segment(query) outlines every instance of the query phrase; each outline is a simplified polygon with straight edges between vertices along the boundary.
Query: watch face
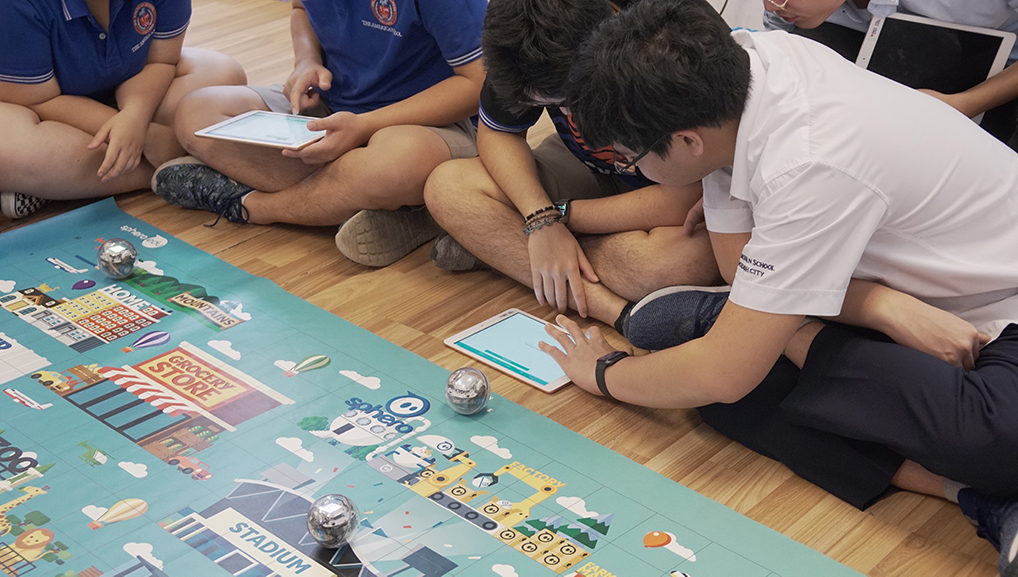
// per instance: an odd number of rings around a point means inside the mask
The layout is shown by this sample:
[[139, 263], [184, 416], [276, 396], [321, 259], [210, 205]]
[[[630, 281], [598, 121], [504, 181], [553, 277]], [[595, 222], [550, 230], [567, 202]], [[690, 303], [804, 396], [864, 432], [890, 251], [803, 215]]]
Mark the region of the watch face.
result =
[[608, 363], [612, 363], [622, 358], [629, 356], [627, 352], [621, 351], [613, 351], [601, 357], [599, 360]]

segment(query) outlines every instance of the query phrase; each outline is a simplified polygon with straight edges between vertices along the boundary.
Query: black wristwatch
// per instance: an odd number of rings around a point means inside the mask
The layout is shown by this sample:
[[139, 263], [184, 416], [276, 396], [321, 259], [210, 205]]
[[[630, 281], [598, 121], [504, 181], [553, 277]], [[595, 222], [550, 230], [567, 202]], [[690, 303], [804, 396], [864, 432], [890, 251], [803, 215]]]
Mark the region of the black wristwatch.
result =
[[597, 359], [595, 375], [597, 385], [602, 395], [607, 398], [614, 400], [607, 387], [604, 374], [606, 369], [630, 355], [626, 352], [622, 351], [613, 351]]
[[560, 212], [562, 216], [559, 222], [564, 225], [568, 225], [570, 219], [570, 215], [571, 203], [574, 199], [566, 199], [561, 201], [560, 201], [553, 204], [558, 211]]

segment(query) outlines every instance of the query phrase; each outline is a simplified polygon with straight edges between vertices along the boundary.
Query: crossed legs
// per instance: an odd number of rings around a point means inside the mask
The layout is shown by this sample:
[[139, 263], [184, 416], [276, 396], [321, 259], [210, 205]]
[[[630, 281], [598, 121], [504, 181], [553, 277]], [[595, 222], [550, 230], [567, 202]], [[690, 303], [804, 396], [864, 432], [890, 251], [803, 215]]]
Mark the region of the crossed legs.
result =
[[[682, 213], [678, 226], [580, 238], [580, 244], [600, 279], [600, 283], [583, 282], [589, 315], [610, 325], [617, 319], [628, 301], [634, 301], [661, 287], [679, 284], [709, 284], [717, 281], [718, 273], [706, 231], [701, 231], [692, 237], [685, 236], [681, 229]], [[425, 200], [432, 215], [444, 229], [477, 258], [521, 283], [533, 287], [526, 237], [523, 233], [523, 219], [510, 200], [489, 175], [480, 159], [450, 161], [438, 167], [427, 182]]]
[[193, 136], [195, 131], [250, 110], [270, 110], [258, 93], [246, 87], [214, 87], [197, 91], [182, 101], [176, 124], [176, 133], [186, 150], [223, 174], [255, 190], [243, 200], [250, 222], [260, 224], [279, 222], [319, 226], [340, 224], [362, 209], [395, 210], [402, 205], [422, 205], [424, 184], [431, 171], [441, 163], [451, 159], [452, 153], [442, 137], [429, 128], [420, 126], [399, 126], [384, 128], [375, 133], [364, 147], [356, 148], [326, 164], [306, 164], [300, 159], [283, 156], [279, 150]]
[[[196, 88], [217, 84], [243, 84], [246, 80], [243, 70], [235, 60], [219, 53], [203, 49], [185, 48], [178, 63], [176, 76], [158, 109], [150, 126], [141, 164], [136, 169], [104, 184], [98, 177], [97, 172], [105, 157], [107, 146], [103, 144], [95, 150], [86, 149], [94, 134], [60, 122], [44, 120], [29, 108], [7, 103], [0, 103], [0, 123], [5, 129], [5, 138], [0, 141], [0, 191], [21, 193], [48, 199], [68, 199], [106, 196], [134, 190], [147, 188], [154, 166], [182, 153], [171, 128], [177, 106], [183, 96]], [[98, 126], [117, 113], [116, 109], [94, 101], [87, 101], [81, 113], [97, 116]]]

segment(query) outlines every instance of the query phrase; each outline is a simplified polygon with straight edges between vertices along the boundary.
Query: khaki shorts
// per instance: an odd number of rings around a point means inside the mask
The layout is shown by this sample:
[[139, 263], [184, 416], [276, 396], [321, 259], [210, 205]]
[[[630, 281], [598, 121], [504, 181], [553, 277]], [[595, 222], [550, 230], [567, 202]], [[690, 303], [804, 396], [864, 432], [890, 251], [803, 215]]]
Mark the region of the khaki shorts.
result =
[[550, 199], [555, 202], [567, 199], [585, 199], [606, 197], [634, 190], [634, 188], [617, 176], [598, 173], [592, 170], [568, 150], [558, 134], [551, 134], [533, 151], [539, 179]]
[[[469, 119], [465, 119], [458, 122], [441, 127], [425, 126], [440, 136], [448, 146], [453, 159], [477, 157], [476, 136], [476, 129]], [[247, 86], [260, 96], [272, 112], [291, 113], [291, 105], [288, 99], [284, 94], [282, 85], [274, 84], [270, 86]], [[333, 114], [321, 99], [318, 105], [310, 109], [304, 110], [301, 114], [320, 118]]]

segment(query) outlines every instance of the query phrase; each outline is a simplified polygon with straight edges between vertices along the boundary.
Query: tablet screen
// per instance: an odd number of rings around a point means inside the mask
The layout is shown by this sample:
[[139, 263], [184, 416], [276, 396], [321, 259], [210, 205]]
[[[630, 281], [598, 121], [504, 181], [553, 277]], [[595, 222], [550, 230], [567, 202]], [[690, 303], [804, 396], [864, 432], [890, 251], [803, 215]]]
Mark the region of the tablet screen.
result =
[[311, 131], [307, 129], [307, 123], [314, 119], [287, 115], [259, 112], [238, 119], [232, 122], [208, 131], [207, 135], [224, 138], [236, 138], [281, 146], [290, 146], [305, 142], [314, 137], [323, 134], [323, 131]]
[[927, 88], [950, 94], [966, 90], [987, 79], [1003, 38], [970, 31], [959, 30], [894, 18], [887, 18], [873, 51], [867, 69], [912, 88]]
[[545, 385], [565, 376], [563, 371], [551, 357], [538, 348], [538, 342], [543, 341], [561, 349], [557, 342], [545, 331], [545, 323], [534, 319], [524, 314], [516, 313], [453, 344], [457, 346], [502, 367], [508, 371], [521, 375], [538, 383]]

